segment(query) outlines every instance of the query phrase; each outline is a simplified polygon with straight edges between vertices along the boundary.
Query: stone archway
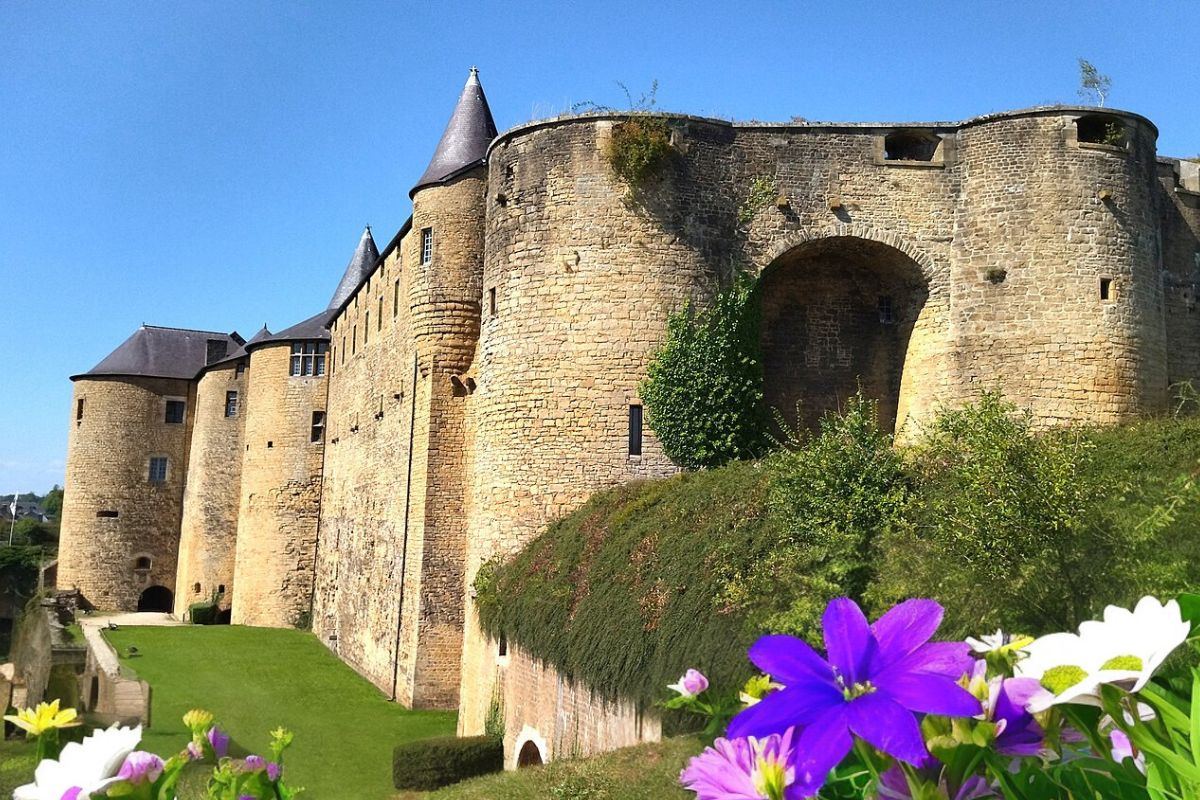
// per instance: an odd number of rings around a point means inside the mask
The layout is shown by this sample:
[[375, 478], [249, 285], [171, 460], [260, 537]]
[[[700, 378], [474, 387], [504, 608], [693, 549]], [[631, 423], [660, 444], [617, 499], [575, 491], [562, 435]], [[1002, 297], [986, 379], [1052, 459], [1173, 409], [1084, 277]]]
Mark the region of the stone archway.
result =
[[138, 598], [137, 611], [142, 612], [163, 612], [170, 613], [173, 608], [173, 592], [165, 587], [156, 584], [144, 590]]
[[777, 255], [763, 271], [761, 281], [763, 365], [765, 401], [792, 426], [812, 429], [826, 412], [837, 409], [859, 389], [879, 403], [880, 426], [889, 431], [906, 421], [910, 396], [921, 377], [912, 374], [910, 349], [929, 295], [929, 263], [877, 234], [839, 235], [800, 239], [776, 250]]
[[537, 746], [533, 741], [526, 741], [518, 753], [517, 762], [517, 767], [522, 768], [530, 766], [539, 766], [543, 764], [542, 755]]

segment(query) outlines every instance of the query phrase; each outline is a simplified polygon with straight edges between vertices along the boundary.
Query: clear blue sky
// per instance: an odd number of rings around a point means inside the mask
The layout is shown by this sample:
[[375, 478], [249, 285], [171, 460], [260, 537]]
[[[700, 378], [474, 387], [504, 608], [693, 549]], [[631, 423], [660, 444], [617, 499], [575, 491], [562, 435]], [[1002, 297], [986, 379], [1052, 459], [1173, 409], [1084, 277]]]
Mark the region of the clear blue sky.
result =
[[660, 105], [669, 110], [742, 119], [886, 121], [955, 120], [993, 111], [1076, 100], [1077, 56], [1089, 58], [1114, 80], [1110, 105], [1142, 113], [1158, 124], [1160, 154], [1194, 155], [1200, 152], [1200, 2], [851, 2], [544, 2], [448, 3], [328, 2], [52, 3], [41, 0], [0, 1], [0, 295], [6, 299], [0, 410], [0, 491], [44, 491], [63, 478], [72, 374], [88, 370], [143, 323], [253, 332], [265, 322], [276, 331], [324, 308], [366, 222], [382, 247], [409, 214], [408, 191], [424, 169], [472, 63], [477, 65], [500, 130], [533, 118], [558, 114], [580, 100], [622, 105], [618, 80], [639, 91], [658, 79]]

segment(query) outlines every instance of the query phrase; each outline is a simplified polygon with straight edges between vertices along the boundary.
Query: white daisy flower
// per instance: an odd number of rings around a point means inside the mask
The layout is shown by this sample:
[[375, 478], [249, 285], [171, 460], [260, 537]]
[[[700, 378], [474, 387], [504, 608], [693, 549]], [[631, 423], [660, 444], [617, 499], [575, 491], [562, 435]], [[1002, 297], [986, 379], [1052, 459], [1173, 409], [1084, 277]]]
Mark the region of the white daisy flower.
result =
[[142, 730], [141, 726], [130, 728], [113, 726], [106, 730], [94, 732], [78, 743], [72, 741], [64, 746], [58, 760], [44, 759], [35, 769], [34, 782], [17, 788], [13, 794], [13, 800], [62, 800], [67, 797], [76, 800], [89, 800], [93, 792], [100, 792], [111, 784], [121, 780], [117, 774], [128, 755], [135, 749], [140, 741]]

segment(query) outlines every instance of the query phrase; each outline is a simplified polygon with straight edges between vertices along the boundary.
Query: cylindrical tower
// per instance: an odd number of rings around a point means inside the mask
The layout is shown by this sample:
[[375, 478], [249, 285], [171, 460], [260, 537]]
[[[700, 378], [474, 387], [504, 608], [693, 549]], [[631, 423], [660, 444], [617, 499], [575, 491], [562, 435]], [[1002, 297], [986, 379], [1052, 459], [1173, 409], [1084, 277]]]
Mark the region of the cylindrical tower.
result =
[[[243, 434], [247, 412], [248, 356], [243, 346], [225, 359], [203, 371], [197, 382], [194, 422], [189, 469], [184, 497], [179, 549], [175, 614], [182, 619], [192, 603], [216, 599], [222, 612], [230, 609], [234, 590], [234, 568], [243, 453]], [[265, 327], [248, 342], [253, 344], [271, 335]]]
[[195, 376], [200, 369], [240, 346], [242, 340], [220, 333], [144, 326], [90, 372], [75, 376], [60, 547], [59, 586], [79, 588], [86, 602], [101, 609], [172, 611], [176, 582], [176, 560], [192, 427], [194, 422]]
[[307, 626], [311, 604], [320, 503], [327, 385], [328, 310], [274, 336], [267, 337], [248, 347], [250, 380], [246, 394], [246, 413], [243, 425], [241, 491], [238, 509], [232, 623], [272, 627]]
[[959, 132], [960, 194], [951, 285], [953, 358], [961, 400], [978, 390], [996, 388], [1021, 407], [1029, 407], [1040, 424], [1086, 421], [1109, 424], [1163, 408], [1166, 399], [1165, 342], [1155, 236], [1155, 127], [1138, 115], [1101, 109], [1067, 108], [996, 115], [966, 123]]

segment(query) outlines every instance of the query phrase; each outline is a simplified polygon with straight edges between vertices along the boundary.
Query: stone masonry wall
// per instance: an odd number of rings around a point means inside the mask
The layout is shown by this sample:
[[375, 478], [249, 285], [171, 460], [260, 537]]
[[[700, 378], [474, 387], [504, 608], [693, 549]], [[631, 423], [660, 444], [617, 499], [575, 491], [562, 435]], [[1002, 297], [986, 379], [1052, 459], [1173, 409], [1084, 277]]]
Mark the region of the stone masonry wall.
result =
[[[175, 615], [182, 620], [190, 604], [207, 600], [221, 590], [220, 608], [230, 609], [234, 590], [234, 571], [243, 451], [243, 433], [247, 411], [245, 402], [248, 371], [239, 372], [236, 362], [208, 369], [201, 376], [197, 385], [190, 467], [185, 488], [179, 550]], [[227, 395], [230, 391], [237, 394], [236, 413], [227, 417]]]
[[415, 426], [416, 396], [407, 284], [409, 268], [400, 259], [405, 247], [393, 250], [333, 323], [328, 430], [313, 618], [314, 633], [334, 652], [390, 696], [412, 705], [411, 680], [397, 686], [398, 671], [411, 672], [413, 637], [405, 637], [403, 649], [398, 642], [401, 599], [419, 596], [419, 570], [411, 569], [406, 577], [405, 542], [412, 542], [411, 529], [409, 444]]
[[[58, 585], [63, 588], [78, 587], [86, 601], [104, 610], [136, 610], [140, 594], [148, 587], [161, 586], [174, 592], [183, 497], [194, 414], [194, 384], [190, 381], [128, 377], [106, 378], [92, 377], [75, 380], [71, 411], [59, 561]], [[166, 398], [179, 398], [188, 402], [184, 423], [165, 423]], [[149, 481], [150, 456], [166, 456], [169, 461], [165, 482]], [[138, 568], [138, 558], [149, 558], [149, 568]], [[78, 402], [83, 401], [82, 418], [77, 418]]]
[[311, 610], [322, 477], [323, 440], [311, 441], [313, 411], [326, 411], [326, 377], [289, 377], [290, 341], [259, 346], [251, 351], [244, 436], [241, 495], [238, 524], [232, 620], [235, 624], [281, 627], [299, 624]]
[[[1200, 389], [1200, 290], [1200, 160], [1182, 161], [1164, 160], [1159, 163], [1158, 205], [1160, 212], [1168, 382], [1173, 385], [1189, 381], [1195, 389]], [[1182, 387], [1176, 387], [1171, 394], [1177, 394]]]

